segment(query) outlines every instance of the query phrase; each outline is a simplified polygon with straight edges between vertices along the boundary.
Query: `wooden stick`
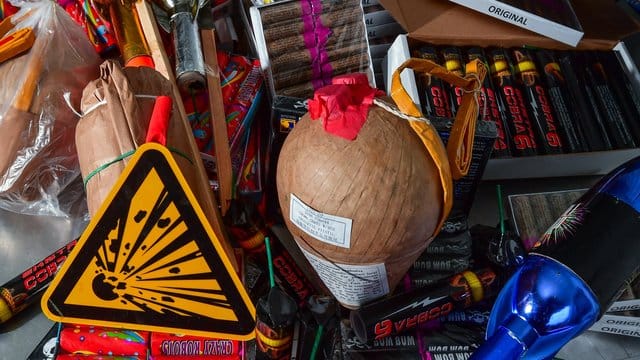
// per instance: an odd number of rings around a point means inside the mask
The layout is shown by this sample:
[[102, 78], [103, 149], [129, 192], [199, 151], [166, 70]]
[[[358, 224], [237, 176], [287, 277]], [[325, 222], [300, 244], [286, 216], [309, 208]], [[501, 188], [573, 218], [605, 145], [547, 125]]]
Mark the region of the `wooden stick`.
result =
[[216, 159], [218, 177], [220, 190], [219, 191], [222, 215], [224, 216], [229, 208], [229, 204], [232, 198], [233, 182], [233, 175], [227, 128], [221, 89], [220, 74], [218, 70], [218, 65], [216, 51], [215, 34], [215, 30], [211, 29], [204, 29], [199, 33], [201, 34], [204, 57], [206, 67], [207, 83], [212, 122], [212, 126]]
[[16, 109], [27, 112], [30, 110], [32, 102], [36, 92], [37, 87], [42, 71], [44, 60], [44, 52], [53, 35], [48, 33], [42, 36], [46, 37], [30, 50], [29, 57], [30, 55], [29, 63], [26, 70], [27, 74], [20, 90], [16, 95], [13, 105]]
[[230, 242], [219, 211], [217, 202], [210, 187], [207, 175], [194, 139], [191, 127], [188, 122], [185, 109], [178, 89], [173, 71], [165, 51], [163, 47], [158, 27], [150, 4], [145, 0], [140, 0], [135, 3], [143, 32], [149, 46], [157, 71], [171, 81], [172, 87], [178, 110], [180, 114], [181, 124], [185, 134], [188, 134], [189, 154], [194, 161], [196, 168], [196, 173], [200, 179], [197, 183], [196, 188], [192, 189], [201, 206], [204, 213], [209, 220], [213, 230], [217, 236], [235, 270], [239, 270], [233, 249]]
[[[149, 50], [153, 59], [156, 70], [172, 82], [172, 84], [176, 84], [176, 82], [172, 67], [164, 48], [158, 27], [150, 4], [146, 1], [136, 1], [135, 6], [143, 33], [146, 39]], [[179, 107], [184, 112], [184, 107], [181, 101]]]

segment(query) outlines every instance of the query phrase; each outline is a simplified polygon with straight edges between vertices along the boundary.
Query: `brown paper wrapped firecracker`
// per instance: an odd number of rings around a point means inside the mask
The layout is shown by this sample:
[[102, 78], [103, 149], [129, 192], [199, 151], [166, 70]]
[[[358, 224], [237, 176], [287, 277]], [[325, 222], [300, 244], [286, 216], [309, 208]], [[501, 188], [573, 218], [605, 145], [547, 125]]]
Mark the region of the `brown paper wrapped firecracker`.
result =
[[[320, 24], [325, 27], [330, 28], [334, 31], [338, 29], [347, 27], [356, 29], [358, 24], [364, 25], [362, 13], [355, 11], [351, 11], [340, 8], [319, 15], [315, 22]], [[300, 34], [301, 35], [309, 34], [314, 32], [314, 28], [306, 22], [303, 22], [299, 19], [291, 19], [285, 22], [275, 24], [264, 29], [265, 41], [270, 42]], [[301, 36], [299, 41], [304, 43], [304, 37]], [[335, 36], [335, 33], [330, 36]]]
[[[339, 44], [344, 44], [349, 45], [358, 42], [363, 43], [363, 39], [365, 36], [365, 24], [360, 20], [360, 21], [333, 28], [331, 34], [323, 45], [327, 47]], [[279, 37], [268, 42], [268, 52], [271, 59], [293, 51], [306, 49], [307, 45], [305, 43], [305, 34], [301, 33], [296, 33], [298, 34], [286, 37]]]
[[[293, 1], [284, 4], [280, 4], [277, 6], [266, 6], [260, 9], [263, 24], [265, 26], [290, 20], [296, 18], [311, 15], [319, 10], [318, 9], [298, 1]], [[323, 11], [327, 9], [334, 11], [341, 11], [346, 13], [348, 11], [352, 8], [360, 7], [360, 0], [343, 0], [339, 1], [333, 0], [321, 0], [319, 9]]]
[[[452, 200], [452, 181], [465, 175], [469, 165], [477, 115], [476, 90], [486, 71], [480, 62], [473, 63], [479, 70], [480, 77], [462, 78], [431, 62], [420, 59], [411, 59], [394, 73], [392, 95], [398, 108], [375, 96], [380, 94], [369, 87], [364, 74], [353, 74], [335, 78], [332, 85], [317, 90], [309, 104], [309, 113], [300, 120], [286, 139], [278, 160], [277, 185], [280, 204], [286, 224], [300, 248], [325, 284], [344, 307], [355, 308], [366, 302], [385, 295], [393, 289], [414, 261], [430, 243], [450, 211]], [[420, 113], [400, 84], [399, 73], [406, 67], [429, 73], [464, 89], [466, 93], [454, 124], [446, 150], [435, 129]]]
[[[276, 90], [283, 88], [289, 87], [314, 80], [323, 80], [314, 76], [314, 71], [309, 67], [305, 67], [303, 62], [301, 65], [303, 68], [293, 68], [287, 71], [278, 73], [273, 73], [274, 86]], [[326, 66], [330, 67], [333, 74], [337, 75], [346, 73], [352, 69], [364, 69], [368, 63], [370, 57], [365, 53], [360, 53], [337, 59], [326, 64]]]
[[[85, 88], [81, 105], [83, 115], [76, 129], [76, 142], [81, 170], [87, 193], [87, 201], [90, 215], [95, 214], [119, 177], [133, 151], [145, 142], [148, 125], [156, 98], [160, 95], [173, 96], [172, 84], [155, 70], [146, 67], [122, 68], [115, 62], [107, 61], [102, 65], [100, 78], [92, 82]], [[168, 132], [167, 147], [171, 149], [175, 159], [191, 188], [195, 188], [197, 177], [194, 163], [195, 159], [190, 159], [186, 135], [181, 131], [178, 111], [172, 111]]]
[[[308, 49], [301, 49], [276, 57], [270, 58], [270, 66], [275, 73], [285, 72], [290, 69], [298, 69], [302, 66], [309, 69], [316, 60]], [[359, 41], [352, 44], [341, 44], [341, 46], [331, 46], [326, 48], [326, 61], [337, 63], [340, 59], [344, 59], [350, 57], [357, 57], [360, 59], [367, 59], [366, 53], [368, 48], [366, 43]]]

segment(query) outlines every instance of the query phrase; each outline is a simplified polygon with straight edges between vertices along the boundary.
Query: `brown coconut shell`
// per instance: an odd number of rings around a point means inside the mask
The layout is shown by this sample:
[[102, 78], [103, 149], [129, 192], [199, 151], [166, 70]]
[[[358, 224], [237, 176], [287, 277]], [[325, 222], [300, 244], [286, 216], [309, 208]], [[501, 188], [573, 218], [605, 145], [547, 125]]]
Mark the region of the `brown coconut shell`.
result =
[[[279, 202], [287, 225], [299, 246], [321, 258], [340, 264], [363, 264], [384, 263], [391, 292], [413, 263], [429, 244], [441, 215], [443, 192], [438, 170], [421, 141], [406, 121], [377, 106], [371, 106], [367, 120], [355, 140], [351, 141], [325, 132], [321, 120], [311, 120], [308, 113], [296, 125], [285, 141], [278, 160], [277, 183]], [[317, 240], [292, 223], [289, 214], [291, 193], [315, 210], [324, 213], [352, 219], [351, 248], [339, 247]]]

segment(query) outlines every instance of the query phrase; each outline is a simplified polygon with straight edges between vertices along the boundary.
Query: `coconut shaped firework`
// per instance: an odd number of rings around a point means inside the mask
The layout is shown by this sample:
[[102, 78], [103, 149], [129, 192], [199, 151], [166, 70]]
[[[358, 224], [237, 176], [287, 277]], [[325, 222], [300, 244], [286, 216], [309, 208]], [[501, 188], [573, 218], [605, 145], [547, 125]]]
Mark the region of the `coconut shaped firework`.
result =
[[[465, 173], [470, 152], [475, 126], [477, 107], [472, 95], [478, 78], [463, 79], [428, 61], [412, 59], [396, 71], [394, 99], [406, 116], [379, 96], [380, 92], [369, 87], [364, 73], [335, 78], [333, 84], [318, 90], [309, 102], [309, 112], [296, 125], [284, 143], [278, 160], [277, 185], [280, 205], [288, 228], [304, 254], [327, 287], [343, 306], [353, 308], [389, 293], [431, 241], [447, 216], [452, 203], [452, 174]], [[450, 168], [447, 152], [433, 126], [423, 118], [400, 84], [399, 74], [405, 66], [416, 68], [417, 63], [419, 70], [429, 69], [431, 73], [469, 91], [451, 133], [448, 150], [456, 159]]]

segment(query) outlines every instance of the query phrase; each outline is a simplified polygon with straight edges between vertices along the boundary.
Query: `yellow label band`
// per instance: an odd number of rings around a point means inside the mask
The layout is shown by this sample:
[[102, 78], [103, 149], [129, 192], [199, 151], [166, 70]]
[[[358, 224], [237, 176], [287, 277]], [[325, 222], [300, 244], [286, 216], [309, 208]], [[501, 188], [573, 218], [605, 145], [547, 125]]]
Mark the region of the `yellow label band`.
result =
[[476, 274], [470, 271], [464, 271], [462, 274], [466, 280], [469, 285], [471, 292], [473, 301], [476, 302], [482, 300], [484, 296], [482, 283], [476, 275]]

